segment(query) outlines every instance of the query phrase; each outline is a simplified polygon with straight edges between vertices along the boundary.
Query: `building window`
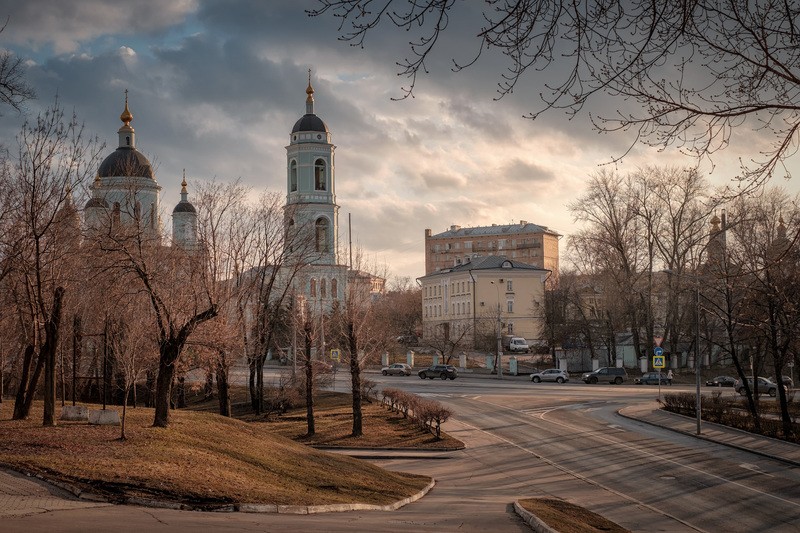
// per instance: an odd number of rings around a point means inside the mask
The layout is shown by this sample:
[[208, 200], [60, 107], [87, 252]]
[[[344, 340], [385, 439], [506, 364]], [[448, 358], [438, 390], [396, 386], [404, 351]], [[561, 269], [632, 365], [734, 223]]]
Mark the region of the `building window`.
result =
[[317, 287], [316, 279], [311, 278], [310, 283], [310, 296], [312, 297], [316, 297]]
[[315, 190], [320, 191], [326, 191], [326, 166], [324, 160], [320, 159], [316, 159], [314, 167], [315, 183]]
[[511, 300], [508, 300], [507, 303], [507, 312], [509, 313], [513, 313], [513, 303], [515, 303]]
[[321, 298], [326, 298], [327, 296], [326, 280], [325, 279], [321, 279], [320, 284], [320, 292]]
[[136, 201], [134, 207], [134, 217], [138, 224], [141, 218], [141, 206], [140, 202]]
[[334, 278], [334, 279], [331, 280], [331, 297], [334, 299], [338, 299], [338, 280]]
[[290, 192], [293, 192], [297, 191], [298, 185], [297, 162], [293, 159], [290, 164]]
[[507, 280], [507, 290], [508, 292], [512, 292], [513, 290], [513, 284], [512, 280]]
[[320, 253], [327, 253], [329, 250], [328, 221], [324, 218], [318, 218], [315, 224], [315, 250]]
[[113, 206], [112, 215], [112, 224], [117, 226], [120, 222], [121, 212], [121, 207], [119, 202], [114, 202]]
[[508, 322], [510, 323], [507, 324], [507, 331], [509, 335], [513, 334], [513, 323]]

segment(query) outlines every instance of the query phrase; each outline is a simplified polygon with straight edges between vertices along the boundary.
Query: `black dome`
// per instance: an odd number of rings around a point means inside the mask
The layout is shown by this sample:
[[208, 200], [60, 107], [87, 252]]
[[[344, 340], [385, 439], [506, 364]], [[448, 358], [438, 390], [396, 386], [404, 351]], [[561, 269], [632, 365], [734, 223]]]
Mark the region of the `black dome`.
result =
[[292, 133], [303, 131], [311, 131], [328, 133], [328, 129], [325, 123], [315, 114], [305, 114], [296, 122], [292, 130]]
[[173, 210], [173, 214], [178, 213], [195, 213], [196, 215], [196, 210], [194, 206], [189, 202], [184, 202], [182, 201], [177, 204]]
[[100, 198], [95, 198], [93, 197], [88, 200], [85, 206], [85, 209], [95, 208], [99, 207], [100, 208], [108, 208], [108, 205], [106, 201]]
[[106, 157], [99, 167], [98, 174], [101, 177], [112, 177], [116, 176], [135, 177], [146, 177], [154, 180], [153, 172], [149, 162], [146, 157], [136, 150], [131, 148], [124, 147], [120, 147]]

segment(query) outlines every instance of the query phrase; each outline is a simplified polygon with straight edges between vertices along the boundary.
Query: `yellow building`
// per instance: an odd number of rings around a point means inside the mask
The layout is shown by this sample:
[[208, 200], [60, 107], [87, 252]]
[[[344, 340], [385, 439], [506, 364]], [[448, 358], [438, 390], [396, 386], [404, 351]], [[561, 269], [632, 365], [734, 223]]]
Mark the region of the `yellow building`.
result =
[[455, 344], [465, 347], [478, 347], [496, 338], [498, 321], [502, 335], [511, 335], [526, 338], [530, 344], [536, 345], [543, 341], [544, 316], [544, 286], [551, 271], [503, 256], [473, 257], [467, 257], [465, 262], [451, 268], [440, 270], [419, 279], [422, 289], [423, 341], [428, 345]]
[[559, 263], [559, 254], [558, 243], [561, 235], [548, 228], [521, 220], [519, 224], [497, 225], [463, 228], [455, 224], [446, 231], [433, 236], [430, 229], [425, 229], [425, 241], [426, 275], [462, 264], [475, 257], [495, 255], [502, 255], [512, 260], [521, 261], [557, 274]]

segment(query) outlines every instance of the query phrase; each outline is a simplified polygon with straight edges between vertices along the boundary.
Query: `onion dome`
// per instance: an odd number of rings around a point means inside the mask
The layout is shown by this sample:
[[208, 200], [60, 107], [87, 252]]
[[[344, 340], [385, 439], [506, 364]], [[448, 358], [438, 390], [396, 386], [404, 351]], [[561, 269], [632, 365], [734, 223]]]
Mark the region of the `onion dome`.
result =
[[98, 170], [98, 176], [102, 178], [109, 177], [142, 177], [154, 179], [153, 171], [148, 159], [135, 149], [135, 130], [130, 126], [133, 116], [128, 107], [128, 98], [126, 89], [125, 108], [120, 116], [123, 126], [118, 130], [119, 140], [119, 145], [117, 149], [103, 160]]
[[182, 186], [181, 193], [181, 201], [177, 204], [173, 210], [173, 214], [180, 213], [189, 213], [196, 214], [196, 210], [194, 206], [188, 201], [187, 183], [185, 179], [185, 168], [183, 178], [181, 185]]
[[304, 132], [318, 132], [329, 133], [328, 127], [318, 116], [314, 114], [314, 100], [313, 98], [314, 90], [311, 84], [311, 72], [309, 69], [309, 79], [306, 91], [307, 96], [306, 103], [306, 114], [301, 117], [294, 125], [291, 133]]

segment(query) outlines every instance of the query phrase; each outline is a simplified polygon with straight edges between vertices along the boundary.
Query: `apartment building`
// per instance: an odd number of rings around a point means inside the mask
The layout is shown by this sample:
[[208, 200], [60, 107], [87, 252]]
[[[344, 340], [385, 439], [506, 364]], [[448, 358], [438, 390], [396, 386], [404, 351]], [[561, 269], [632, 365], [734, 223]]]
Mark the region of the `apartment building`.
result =
[[423, 339], [448, 339], [465, 346], [474, 346], [476, 338], [483, 334], [496, 335], [496, 324], [500, 323], [502, 334], [524, 337], [533, 343], [542, 342], [544, 323], [544, 285], [551, 271], [502, 256], [468, 258], [459, 265], [421, 277], [423, 317]]
[[462, 227], [454, 224], [447, 231], [433, 235], [430, 229], [425, 229], [425, 245], [426, 275], [462, 264], [475, 257], [504, 256], [511, 260], [520, 261], [539, 268], [548, 270], [557, 276], [559, 264], [559, 245], [560, 234], [546, 227], [521, 220], [519, 224], [499, 225], [476, 227]]

